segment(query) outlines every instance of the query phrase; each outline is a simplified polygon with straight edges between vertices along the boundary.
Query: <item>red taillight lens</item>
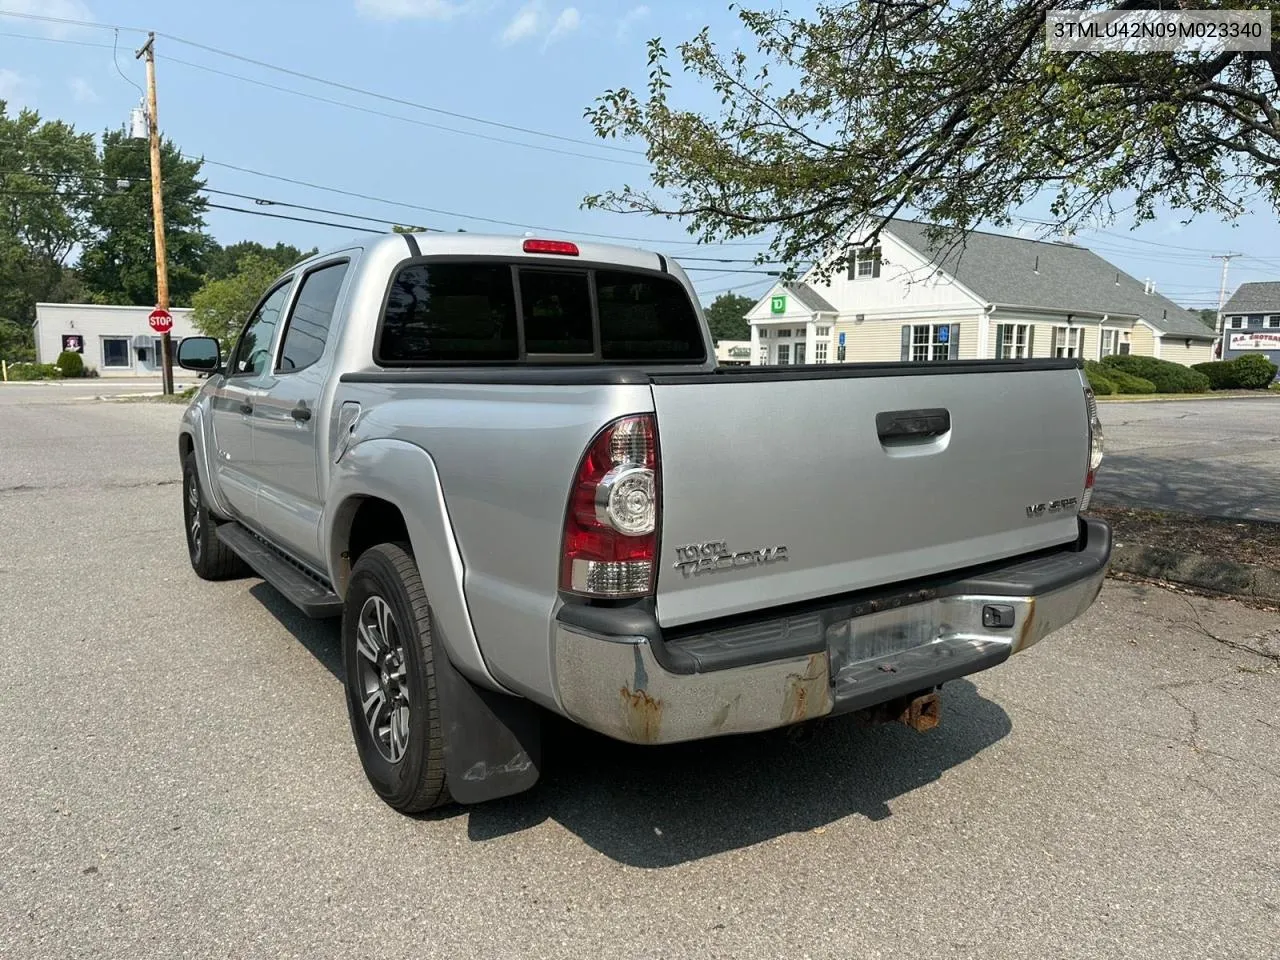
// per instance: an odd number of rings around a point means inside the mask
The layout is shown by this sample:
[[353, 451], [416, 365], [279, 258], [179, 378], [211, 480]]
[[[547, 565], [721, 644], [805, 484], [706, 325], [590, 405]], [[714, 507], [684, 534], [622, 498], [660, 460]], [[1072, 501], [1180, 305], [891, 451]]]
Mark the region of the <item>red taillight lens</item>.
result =
[[654, 589], [659, 503], [659, 460], [655, 419], [651, 414], [620, 418], [600, 432], [585, 452], [575, 477], [565, 518], [560, 581], [561, 589], [592, 597], [629, 597], [647, 595]]
[[579, 256], [579, 249], [575, 243], [563, 241], [536, 239], [526, 239], [523, 244], [524, 253]]

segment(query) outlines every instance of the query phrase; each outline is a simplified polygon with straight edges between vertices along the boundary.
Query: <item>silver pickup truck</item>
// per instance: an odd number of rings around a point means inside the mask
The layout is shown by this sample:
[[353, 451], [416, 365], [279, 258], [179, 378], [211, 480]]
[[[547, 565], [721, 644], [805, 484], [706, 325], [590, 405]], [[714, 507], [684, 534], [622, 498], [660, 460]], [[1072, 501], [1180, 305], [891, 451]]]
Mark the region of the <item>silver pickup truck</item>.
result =
[[662, 255], [621, 247], [538, 239], [412, 234], [383, 236], [299, 262], [264, 294], [225, 360], [216, 340], [190, 337], [179, 344], [179, 364], [210, 375], [182, 418], [179, 438], [187, 544], [195, 574], [209, 580], [257, 573], [310, 617], [341, 617], [345, 689], [358, 756], [375, 791], [397, 810], [417, 812], [450, 800], [475, 803], [528, 788], [539, 777], [541, 717], [547, 709], [618, 740], [654, 744], [758, 731], [844, 712], [932, 727], [943, 682], [997, 665], [1083, 613], [1098, 595], [1110, 554], [1110, 528], [1083, 516], [1103, 451], [1095, 404], [1076, 360], [977, 361], [717, 368], [708, 330], [685, 272]]

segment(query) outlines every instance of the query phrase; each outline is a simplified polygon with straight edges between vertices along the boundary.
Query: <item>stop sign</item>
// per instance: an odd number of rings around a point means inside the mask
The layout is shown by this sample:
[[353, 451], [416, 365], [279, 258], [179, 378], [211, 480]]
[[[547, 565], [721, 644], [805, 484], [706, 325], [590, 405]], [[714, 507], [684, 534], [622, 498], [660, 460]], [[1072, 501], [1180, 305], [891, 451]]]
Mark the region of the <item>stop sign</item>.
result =
[[156, 332], [162, 334], [169, 332], [171, 330], [173, 323], [172, 317], [168, 310], [158, 307], [149, 314], [148, 321], [151, 328]]

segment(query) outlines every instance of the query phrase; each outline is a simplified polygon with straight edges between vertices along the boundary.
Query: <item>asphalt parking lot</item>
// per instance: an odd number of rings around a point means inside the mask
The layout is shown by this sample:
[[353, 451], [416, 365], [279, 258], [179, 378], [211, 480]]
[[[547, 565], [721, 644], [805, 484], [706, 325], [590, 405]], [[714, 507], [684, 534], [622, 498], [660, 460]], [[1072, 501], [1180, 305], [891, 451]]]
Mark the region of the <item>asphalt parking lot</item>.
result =
[[941, 727], [928, 734], [830, 721], [799, 742], [777, 733], [662, 749], [630, 748], [553, 723], [542, 784], [530, 795], [411, 820], [392, 813], [369, 791], [355, 757], [338, 680], [336, 628], [304, 620], [258, 580], [203, 584], [189, 571], [182, 537], [175, 432], [179, 406], [76, 401], [64, 388], [0, 388], [0, 933], [0, 957], [727, 957], [1236, 958], [1274, 956], [1280, 933], [1280, 716], [1280, 615], [1116, 581], [1082, 620], [996, 670], [947, 685]]
[[1280, 396], [1263, 396], [1256, 399], [1197, 400], [1170, 402], [1104, 402], [1099, 405], [1108, 453], [1098, 477], [1095, 497], [1098, 503], [1117, 506], [1138, 506], [1247, 519], [1280, 521]]

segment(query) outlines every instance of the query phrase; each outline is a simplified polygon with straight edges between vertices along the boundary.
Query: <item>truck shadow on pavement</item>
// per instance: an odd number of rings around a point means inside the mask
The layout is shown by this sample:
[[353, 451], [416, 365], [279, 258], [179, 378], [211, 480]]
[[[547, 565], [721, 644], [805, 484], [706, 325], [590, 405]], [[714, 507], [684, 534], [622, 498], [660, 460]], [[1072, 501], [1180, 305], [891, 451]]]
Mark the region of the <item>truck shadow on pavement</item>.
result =
[[889, 802], [935, 780], [1009, 734], [1013, 725], [1001, 706], [982, 697], [972, 683], [960, 679], [944, 686], [942, 726], [924, 735], [900, 726], [863, 727], [847, 716], [814, 721], [797, 738], [795, 729], [659, 747], [634, 746], [613, 741], [548, 714], [543, 721], [543, 769], [538, 786], [528, 794], [473, 807], [441, 811], [441, 816], [467, 815], [470, 838], [485, 841], [553, 820], [614, 861], [641, 868], [668, 867], [821, 827], [855, 814], [876, 822], [892, 816]]
[[[849, 716], [818, 720], [802, 728], [658, 747], [627, 745], [580, 728], [547, 712], [543, 719], [543, 763], [539, 785], [527, 793], [472, 807], [451, 806], [422, 816], [424, 827], [436, 820], [466, 817], [470, 839], [482, 842], [529, 829], [551, 819], [596, 850], [619, 863], [642, 868], [668, 867], [825, 826], [853, 814], [876, 822], [890, 817], [893, 800], [934, 781], [1005, 737], [1013, 729], [1009, 716], [998, 704], [981, 696], [971, 681], [960, 679], [943, 687], [941, 726], [923, 735], [897, 725], [862, 727]], [[313, 621], [304, 617], [271, 587], [259, 582], [248, 591], [340, 682], [342, 667], [337, 621]]]

